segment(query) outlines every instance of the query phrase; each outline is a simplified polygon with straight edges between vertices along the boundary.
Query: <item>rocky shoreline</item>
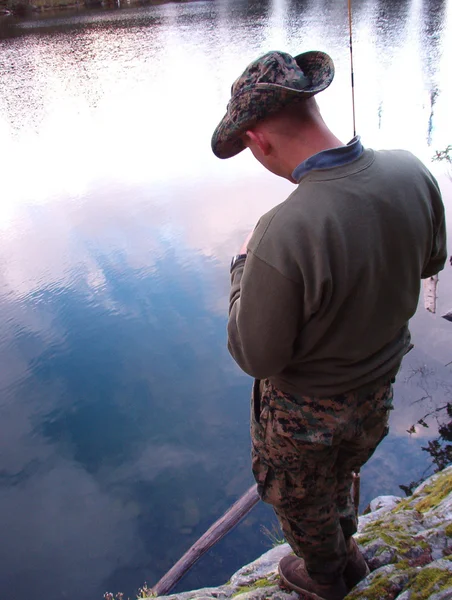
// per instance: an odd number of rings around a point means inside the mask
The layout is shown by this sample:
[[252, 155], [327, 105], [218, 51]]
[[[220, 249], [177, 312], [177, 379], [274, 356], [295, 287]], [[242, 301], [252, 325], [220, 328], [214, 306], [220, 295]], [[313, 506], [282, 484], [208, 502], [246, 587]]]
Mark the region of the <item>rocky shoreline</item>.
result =
[[[371, 574], [348, 594], [347, 600], [452, 600], [452, 465], [442, 472], [431, 477], [416, 489], [412, 495], [404, 499], [393, 496], [381, 496], [371, 502], [368, 513], [359, 518], [359, 528], [356, 539], [371, 569]], [[297, 600], [298, 594], [280, 590], [277, 566], [280, 559], [292, 551], [287, 543], [273, 548], [255, 561], [237, 571], [227, 584], [214, 588], [208, 588], [166, 596], [159, 596], [159, 600], [225, 600], [231, 598], [242, 600]]]

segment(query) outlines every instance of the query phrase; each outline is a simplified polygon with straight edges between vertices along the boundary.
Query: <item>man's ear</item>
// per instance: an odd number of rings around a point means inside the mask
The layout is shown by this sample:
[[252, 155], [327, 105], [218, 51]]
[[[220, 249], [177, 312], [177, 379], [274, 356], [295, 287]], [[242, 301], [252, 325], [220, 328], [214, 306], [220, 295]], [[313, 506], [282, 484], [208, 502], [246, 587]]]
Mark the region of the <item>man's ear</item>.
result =
[[266, 156], [270, 153], [271, 149], [271, 145], [264, 134], [260, 131], [254, 130], [247, 130], [245, 134], [247, 139], [247, 146], [253, 144], [258, 147], [262, 154]]

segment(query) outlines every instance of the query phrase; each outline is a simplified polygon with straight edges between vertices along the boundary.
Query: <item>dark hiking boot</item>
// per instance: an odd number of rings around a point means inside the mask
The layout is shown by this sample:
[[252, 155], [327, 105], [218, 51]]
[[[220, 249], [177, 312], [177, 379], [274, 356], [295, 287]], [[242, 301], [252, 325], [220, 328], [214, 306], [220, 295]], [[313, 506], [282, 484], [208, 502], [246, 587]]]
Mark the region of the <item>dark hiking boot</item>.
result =
[[279, 572], [282, 584], [286, 587], [298, 593], [303, 600], [343, 600], [348, 592], [347, 587], [342, 577], [338, 578], [335, 582], [328, 584], [321, 584], [311, 578], [305, 566], [304, 560], [292, 555], [290, 555], [283, 558], [279, 564]]
[[348, 556], [348, 560], [343, 573], [343, 578], [349, 590], [350, 590], [362, 580], [371, 572], [356, 542], [352, 536], [346, 540], [346, 543]]

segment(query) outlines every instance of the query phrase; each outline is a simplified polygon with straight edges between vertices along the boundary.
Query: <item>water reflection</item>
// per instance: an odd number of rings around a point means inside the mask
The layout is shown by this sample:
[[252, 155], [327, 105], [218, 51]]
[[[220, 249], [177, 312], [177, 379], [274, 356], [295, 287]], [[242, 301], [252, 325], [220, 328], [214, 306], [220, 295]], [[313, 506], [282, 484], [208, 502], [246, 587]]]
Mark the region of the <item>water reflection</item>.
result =
[[[21, 326], [20, 315], [15, 313], [6, 351], [22, 358], [22, 369], [3, 392], [2, 421], [9, 434], [4, 440], [8, 454], [2, 474], [3, 510], [14, 513], [13, 519], [3, 523], [2, 534], [9, 557], [3, 564], [17, 594], [24, 594], [31, 584], [39, 597], [59, 595], [90, 597], [103, 591], [99, 586], [113, 569], [153, 565], [140, 575], [154, 580], [184, 548], [186, 540], [209, 523], [212, 513], [219, 513], [249, 482], [246, 430], [247, 406], [242, 400], [248, 385], [240, 385], [240, 378], [231, 386], [229, 382], [231, 367], [224, 348], [224, 319], [207, 311], [204, 300], [212, 281], [199, 275], [209, 271], [209, 260], [185, 250], [182, 261], [171, 248], [158, 259], [148, 273], [131, 268], [124, 253], [118, 252], [115, 258], [98, 256], [98, 269], [103, 275], [103, 283], [89, 290], [83, 273], [75, 273], [69, 287], [53, 286], [22, 298], [21, 308], [26, 315], [36, 314], [35, 330]], [[168, 536], [175, 537], [170, 550], [159, 555], [158, 548]], [[31, 574], [24, 570], [21, 555], [30, 552]], [[233, 466], [226, 460], [232, 446], [238, 454]], [[51, 557], [58, 548], [67, 548], [56, 562]], [[186, 269], [185, 261], [192, 259], [193, 269]], [[34, 581], [34, 570], [40, 570], [39, 581]], [[20, 572], [22, 589], [15, 587]], [[27, 531], [26, 537], [16, 535], [23, 528]]]
[[[7, 516], [0, 525], [2, 539], [0, 593], [24, 600], [32, 589], [36, 597], [100, 598], [105, 589], [120, 590], [131, 596], [143, 581], [154, 582], [252, 481], [249, 466], [248, 405], [249, 379], [236, 369], [225, 348], [229, 259], [261, 214], [286, 197], [293, 187], [261, 170], [246, 153], [225, 164], [210, 155], [210, 135], [226, 107], [232, 81], [248, 61], [274, 47], [296, 52], [317, 46], [333, 54], [337, 67], [336, 81], [320, 100], [325, 115], [344, 142], [351, 137], [351, 118], [346, 7], [332, 0], [279, 0], [265, 1], [222, 0], [164, 5], [123, 11], [82, 13], [39, 18], [15, 24], [1, 40], [0, 147], [2, 201], [0, 205], [0, 355], [1, 421], [0, 511]], [[452, 7], [443, 2], [365, 0], [354, 11], [358, 127], [367, 146], [405, 146], [425, 159], [452, 141], [449, 110], [452, 91], [450, 85]], [[392, 432], [363, 473], [363, 504], [378, 493], [398, 493], [397, 484], [419, 477], [427, 462], [419, 449], [431, 431], [408, 438], [405, 431], [425, 410], [417, 401], [427, 387], [433, 406], [450, 393], [450, 323], [420, 310], [411, 324], [415, 344], [397, 384], [397, 408], [392, 417]], [[266, 545], [258, 527], [272, 516], [263, 505], [204, 559], [180, 585], [180, 589], [222, 582], [240, 564], [255, 557]], [[451, 307], [452, 279], [448, 270], [440, 277], [439, 315]]]

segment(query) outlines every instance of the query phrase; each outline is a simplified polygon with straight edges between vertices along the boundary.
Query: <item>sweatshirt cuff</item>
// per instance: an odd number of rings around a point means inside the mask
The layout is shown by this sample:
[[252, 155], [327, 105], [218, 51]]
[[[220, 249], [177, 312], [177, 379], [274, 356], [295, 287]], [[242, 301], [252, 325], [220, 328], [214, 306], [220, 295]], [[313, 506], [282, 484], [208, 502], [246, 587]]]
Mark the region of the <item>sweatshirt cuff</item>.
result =
[[[231, 268], [230, 275], [231, 273], [231, 283], [234, 283], [235, 279], [235, 275], [238, 273], [242, 273], [244, 268], [246, 259], [246, 255], [242, 256], [236, 260]], [[241, 279], [241, 274], [240, 277]]]

